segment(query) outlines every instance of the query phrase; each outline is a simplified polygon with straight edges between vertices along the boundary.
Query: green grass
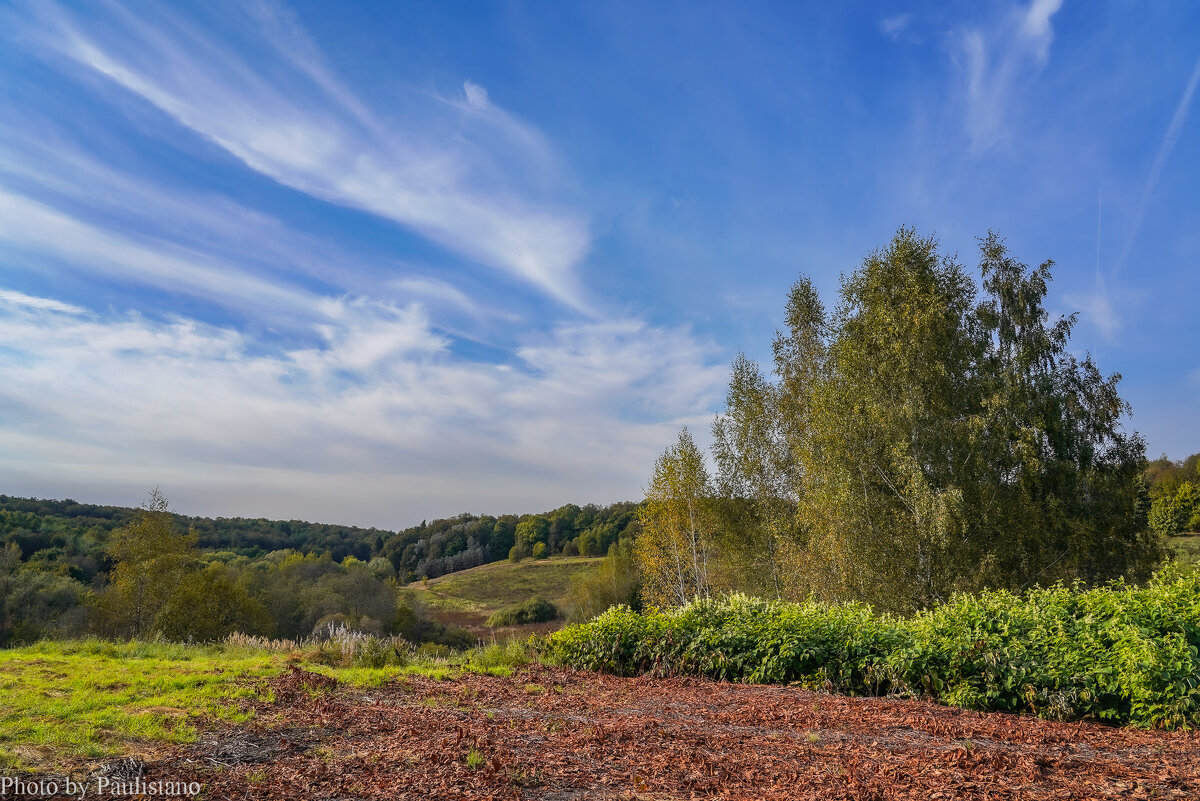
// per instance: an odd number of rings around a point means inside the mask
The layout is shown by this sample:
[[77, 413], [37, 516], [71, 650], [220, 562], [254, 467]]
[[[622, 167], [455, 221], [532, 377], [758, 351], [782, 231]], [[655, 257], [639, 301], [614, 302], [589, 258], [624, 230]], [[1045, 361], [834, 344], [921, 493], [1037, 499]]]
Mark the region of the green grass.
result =
[[1200, 534], [1190, 534], [1167, 538], [1167, 547], [1170, 554], [1178, 563], [1180, 567], [1186, 570], [1200, 570]]
[[250, 715], [246, 702], [261, 697], [266, 685], [259, 680], [279, 672], [285, 663], [281, 655], [215, 646], [208, 647], [87, 640], [72, 642], [45, 642], [22, 648], [0, 651], [0, 769], [19, 769], [66, 759], [95, 759], [125, 752], [130, 744], [180, 743], [195, 740], [198, 718], [240, 723]]
[[[161, 745], [194, 742], [201, 727], [215, 723], [242, 723], [254, 715], [253, 702], [273, 700], [267, 680], [288, 668], [289, 653], [229, 645], [193, 645], [83, 640], [41, 643], [19, 648], [0, 650], [0, 770], [69, 769], [72, 765], [130, 753], [143, 753]], [[529, 657], [519, 644], [479, 649], [443, 659], [418, 659], [403, 667], [373, 668], [300, 663], [304, 669], [329, 675], [350, 686], [378, 686], [404, 674], [422, 674], [441, 680], [469, 670], [510, 676], [511, 668], [525, 663]]]
[[407, 587], [414, 598], [437, 617], [443, 617], [452, 622], [473, 622], [476, 617], [480, 625], [490, 615], [506, 607], [540, 596], [557, 603], [566, 598], [572, 577], [582, 571], [594, 569], [602, 560], [598, 558], [569, 557], [543, 560], [527, 560], [517, 564], [506, 561], [489, 564], [430, 580], [427, 586], [417, 581]]

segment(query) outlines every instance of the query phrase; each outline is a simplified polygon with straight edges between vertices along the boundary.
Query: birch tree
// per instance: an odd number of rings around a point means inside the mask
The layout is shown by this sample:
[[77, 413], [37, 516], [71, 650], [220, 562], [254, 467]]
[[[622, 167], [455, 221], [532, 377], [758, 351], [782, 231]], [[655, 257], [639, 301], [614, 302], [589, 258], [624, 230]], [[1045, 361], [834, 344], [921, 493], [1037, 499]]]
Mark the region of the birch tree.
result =
[[656, 461], [646, 499], [638, 513], [643, 529], [637, 541], [635, 554], [643, 581], [643, 597], [648, 605], [663, 607], [683, 604], [697, 597], [708, 597], [711, 591], [710, 568], [713, 529], [712, 488], [702, 454], [696, 446], [690, 433], [685, 427], [674, 445], [668, 448]]

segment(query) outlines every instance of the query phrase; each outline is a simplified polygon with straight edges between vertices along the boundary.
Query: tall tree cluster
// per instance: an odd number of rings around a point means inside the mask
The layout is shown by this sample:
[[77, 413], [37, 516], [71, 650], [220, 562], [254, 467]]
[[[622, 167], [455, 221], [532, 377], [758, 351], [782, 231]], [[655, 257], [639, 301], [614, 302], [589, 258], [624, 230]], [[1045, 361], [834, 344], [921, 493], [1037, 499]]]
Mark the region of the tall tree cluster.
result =
[[[1129, 409], [1118, 393], [1119, 375], [1104, 376], [1089, 356], [1077, 357], [1067, 349], [1075, 317], [1051, 319], [1044, 306], [1053, 263], [1030, 269], [1014, 259], [994, 233], [980, 240], [979, 287], [956, 260], [939, 254], [937, 241], [905, 228], [843, 280], [836, 306], [828, 312], [808, 278], [799, 279], [788, 296], [785, 328], [774, 341], [774, 375], [769, 377], [742, 355], [734, 362], [725, 410], [713, 424], [715, 476], [661, 489], [658, 477], [681, 469], [687, 436], [660, 458], [643, 520], [643, 554], [661, 550], [680, 508], [702, 508], [706, 527], [690, 534], [714, 559], [704, 571], [716, 587], [746, 589], [771, 596], [859, 599], [898, 611], [924, 607], [958, 592], [990, 587], [1019, 588], [1061, 580], [1103, 581], [1118, 576], [1145, 577], [1161, 557], [1159, 539], [1145, 527], [1144, 441], [1123, 431], [1120, 418]], [[647, 598], [663, 601], [656, 570], [646, 571]]]

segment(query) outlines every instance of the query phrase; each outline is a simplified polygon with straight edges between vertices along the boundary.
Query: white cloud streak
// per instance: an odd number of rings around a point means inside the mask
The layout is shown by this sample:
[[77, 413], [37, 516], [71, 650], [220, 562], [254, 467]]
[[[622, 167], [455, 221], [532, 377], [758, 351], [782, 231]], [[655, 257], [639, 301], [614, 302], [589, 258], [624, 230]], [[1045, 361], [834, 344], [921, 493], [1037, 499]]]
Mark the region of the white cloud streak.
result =
[[245, 54], [218, 38], [201, 33], [201, 26], [181, 23], [165, 5], [156, 9], [158, 25], [147, 21], [152, 12], [113, 6], [114, 26], [86, 25], [64, 8], [41, 4], [37, 8], [51, 47], [144, 100], [264, 176], [314, 197], [390, 219], [457, 253], [531, 283], [561, 303], [587, 310], [576, 270], [591, 244], [586, 216], [555, 198], [556, 163], [552, 153], [536, 133], [493, 105], [481, 87], [466, 82], [461, 101], [411, 97], [409, 117], [380, 117], [333, 77], [300, 27], [284, 12], [266, 4], [251, 4], [247, 18], [231, 7], [214, 16], [244, 20], [255, 40], [269, 45], [256, 55], [273, 54], [268, 64], [250, 63]]
[[1166, 131], [1152, 166], [1141, 196], [1127, 242], [1116, 264], [1114, 271], [1120, 271], [1124, 266], [1133, 248], [1145, 216], [1149, 200], [1157, 185], [1164, 167], [1182, 132], [1195, 92], [1200, 81], [1200, 58], [1198, 58]]
[[231, 265], [168, 243], [148, 244], [78, 220], [32, 199], [0, 189], [0, 241], [84, 266], [86, 270], [114, 279], [174, 292], [183, 292], [232, 307], [274, 317], [284, 314], [310, 315], [319, 310], [319, 296], [252, 276]]
[[912, 13], [902, 13], [895, 15], [883, 18], [878, 21], [878, 25], [880, 32], [894, 41], [901, 41], [906, 33], [909, 29], [912, 22]]
[[1083, 320], [1094, 326], [1105, 340], [1111, 343], [1116, 341], [1123, 325], [1121, 316], [1114, 304], [1105, 283], [1098, 280], [1094, 289], [1087, 293], [1066, 295], [1065, 300], [1080, 311]]
[[1051, 19], [1061, 6], [1062, 0], [1033, 0], [1029, 5], [1016, 9], [986, 29], [970, 29], [954, 34], [953, 53], [965, 78], [965, 123], [972, 153], [982, 153], [1004, 144], [1010, 138], [1009, 121], [1017, 93], [1047, 62], [1054, 35]]

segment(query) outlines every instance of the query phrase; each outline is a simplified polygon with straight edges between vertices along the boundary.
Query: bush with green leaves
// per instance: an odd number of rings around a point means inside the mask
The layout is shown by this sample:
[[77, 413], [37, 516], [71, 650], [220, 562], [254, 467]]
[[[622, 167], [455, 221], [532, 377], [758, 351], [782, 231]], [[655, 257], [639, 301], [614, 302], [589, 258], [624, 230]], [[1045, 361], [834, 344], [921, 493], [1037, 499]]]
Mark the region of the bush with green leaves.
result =
[[534, 597], [524, 602], [506, 607], [494, 613], [487, 619], [486, 624], [491, 627], [509, 626], [543, 622], [557, 619], [560, 615], [559, 611], [555, 604], [541, 597]]
[[1148, 516], [1149, 527], [1154, 531], [1165, 536], [1171, 536], [1192, 531], [1200, 531], [1200, 485], [1185, 480], [1173, 495], [1169, 494], [1162, 495], [1153, 499]]
[[516, 640], [501, 643], [493, 642], [487, 645], [478, 647], [465, 655], [467, 663], [475, 667], [489, 670], [501, 668], [513, 669], [527, 666], [530, 662], [530, 647], [527, 642]]
[[1089, 719], [1148, 727], [1176, 728], [1200, 725], [1200, 574], [1180, 575], [1168, 570], [1141, 588], [1118, 583], [1090, 591], [1058, 585], [1019, 595], [1002, 591], [957, 596], [947, 603], [905, 618], [875, 613], [868, 605], [763, 601], [740, 595], [694, 602], [681, 608], [639, 614], [626, 607], [615, 607], [586, 623], [571, 626], [545, 640], [545, 658], [572, 666], [621, 674], [696, 675], [730, 681], [785, 683], [855, 695], [894, 695], [929, 698], [970, 709], [1027, 712], [1053, 720]]

